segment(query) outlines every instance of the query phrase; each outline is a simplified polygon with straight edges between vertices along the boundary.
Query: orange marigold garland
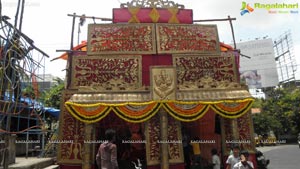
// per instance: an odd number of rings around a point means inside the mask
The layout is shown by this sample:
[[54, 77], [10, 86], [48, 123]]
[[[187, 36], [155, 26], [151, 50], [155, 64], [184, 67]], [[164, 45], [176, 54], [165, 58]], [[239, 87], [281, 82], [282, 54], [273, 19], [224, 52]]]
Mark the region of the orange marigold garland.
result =
[[98, 122], [109, 114], [111, 110], [111, 107], [103, 105], [96, 104], [86, 105], [77, 104], [70, 102], [66, 102], [65, 105], [68, 111], [77, 119], [83, 122], [87, 123], [91, 123]]
[[210, 107], [217, 113], [226, 118], [237, 118], [248, 112], [254, 100], [249, 98], [250, 99], [236, 100], [229, 100], [206, 102], [201, 101], [197, 102], [169, 101], [155, 102], [156, 101], [144, 102], [116, 103], [116, 104], [99, 103], [95, 104], [78, 104], [71, 102], [65, 102], [66, 107], [71, 114], [77, 119], [83, 122], [88, 123], [93, 123], [98, 121], [102, 119], [108, 115], [111, 111], [111, 110], [115, 112], [117, 116], [128, 122], [137, 123], [144, 122], [148, 120], [156, 114], [162, 106], [171, 116], [180, 121], [188, 122], [196, 120], [204, 116], [208, 111]]
[[214, 104], [211, 105], [211, 107], [215, 112], [224, 117], [229, 118], [237, 118], [243, 115], [247, 112], [248, 112], [251, 107], [253, 103], [253, 99], [248, 99], [246, 100], [234, 102], [226, 102]]
[[137, 106], [139, 105], [129, 105], [131, 104], [124, 106], [117, 106], [113, 108], [114, 111], [119, 117], [128, 122], [137, 123], [144, 122], [146, 121], [155, 115], [159, 110], [161, 106], [161, 104], [156, 102], [152, 102], [151, 104], [145, 105]]
[[[207, 108], [207, 105], [199, 103], [193, 104], [183, 104], [179, 102], [167, 102], [163, 105], [166, 106], [167, 106], [169, 110], [171, 110], [176, 113], [181, 115], [184, 116], [188, 117], [189, 116], [193, 116], [197, 113], [198, 113]], [[183, 108], [184, 105], [191, 105], [187, 108]]]
[[204, 116], [209, 109], [209, 105], [208, 104], [204, 104], [200, 106], [199, 105], [194, 108], [193, 110], [189, 110], [190, 113], [183, 113], [184, 111], [184, 109], [181, 109], [177, 107], [175, 108], [171, 106], [170, 102], [168, 103], [163, 103], [164, 107], [169, 114], [176, 119], [180, 121], [187, 122], [195, 121], [195, 120], [199, 119]]

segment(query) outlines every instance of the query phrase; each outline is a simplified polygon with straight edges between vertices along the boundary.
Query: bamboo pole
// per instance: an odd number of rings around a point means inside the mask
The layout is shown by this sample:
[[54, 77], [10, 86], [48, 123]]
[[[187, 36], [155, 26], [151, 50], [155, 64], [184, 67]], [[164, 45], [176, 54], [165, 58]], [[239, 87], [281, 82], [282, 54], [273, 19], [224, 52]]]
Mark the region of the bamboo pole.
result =
[[224, 21], [229, 21], [230, 26], [233, 40], [234, 45], [234, 49], [236, 49], [236, 44], [234, 32], [232, 21], [237, 19], [235, 18], [231, 18], [229, 15], [228, 18], [217, 19], [213, 19], [199, 20], [193, 20], [193, 22], [209, 22]]
[[80, 15], [76, 15], [75, 13], [73, 14], [68, 14], [68, 16], [72, 17], [76, 17], [88, 19], [93, 19], [94, 20], [95, 19], [105, 21], [111, 21], [114, 19], [108, 18], [98, 17], [90, 16]]
[[[75, 25], [76, 13], [75, 13], [71, 16], [73, 16], [72, 25], [71, 31], [71, 35], [70, 50], [73, 50], [73, 46], [74, 34]], [[66, 68], [67, 70], [71, 70], [72, 66], [72, 57], [73, 53], [72, 52], [68, 52], [68, 60]], [[67, 87], [68, 89], [71, 84], [71, 71], [67, 71], [66, 73], [67, 81], [66, 87]], [[70, 15], [69, 13], [68, 16]]]
[[236, 49], [236, 44], [234, 32], [232, 21], [232, 20], [229, 15], [228, 18], [230, 24], [232, 36], [234, 45], [234, 49]]
[[232, 18], [228, 17], [230, 18], [217, 19], [213, 19], [199, 20], [193, 20], [193, 22], [209, 22], [222, 21], [236, 20], [236, 18]]

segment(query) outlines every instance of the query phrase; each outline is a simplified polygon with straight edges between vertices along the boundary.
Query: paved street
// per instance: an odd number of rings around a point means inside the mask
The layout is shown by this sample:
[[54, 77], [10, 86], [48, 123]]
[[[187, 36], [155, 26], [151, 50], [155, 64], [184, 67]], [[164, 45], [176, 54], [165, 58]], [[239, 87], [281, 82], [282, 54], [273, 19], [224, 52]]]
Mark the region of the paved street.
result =
[[258, 149], [264, 153], [265, 157], [271, 161], [269, 165], [268, 169], [299, 169], [300, 167], [300, 151], [299, 146], [295, 144], [296, 145], [285, 145], [271, 146], [259, 147]]

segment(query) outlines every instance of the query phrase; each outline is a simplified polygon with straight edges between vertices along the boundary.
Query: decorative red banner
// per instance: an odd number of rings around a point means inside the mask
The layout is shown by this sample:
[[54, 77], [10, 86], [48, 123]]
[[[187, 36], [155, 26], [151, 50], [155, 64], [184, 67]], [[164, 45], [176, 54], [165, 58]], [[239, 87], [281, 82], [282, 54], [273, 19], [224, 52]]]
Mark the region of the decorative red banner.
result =
[[191, 9], [166, 8], [116, 8], [118, 9], [113, 9], [113, 23], [166, 23], [175, 23], [192, 24], [193, 22], [193, 13]]

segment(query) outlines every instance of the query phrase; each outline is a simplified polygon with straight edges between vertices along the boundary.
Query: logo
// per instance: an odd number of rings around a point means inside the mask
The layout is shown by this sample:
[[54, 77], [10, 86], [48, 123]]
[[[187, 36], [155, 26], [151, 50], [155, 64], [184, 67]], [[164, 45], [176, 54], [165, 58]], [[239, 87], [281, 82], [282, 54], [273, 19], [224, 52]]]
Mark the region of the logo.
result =
[[250, 5], [243, 1], [242, 4], [241, 13], [240, 11], [241, 16], [242, 16], [247, 13], [253, 12], [255, 10], [251, 7], [250, 6]]
[[250, 6], [249, 4], [244, 1], [242, 3], [242, 7], [240, 10], [241, 17], [247, 13], [250, 13], [254, 11], [254, 9], [257, 10], [264, 10], [268, 12], [266, 13], [273, 14], [299, 14], [299, 3], [252, 3], [254, 4]]

